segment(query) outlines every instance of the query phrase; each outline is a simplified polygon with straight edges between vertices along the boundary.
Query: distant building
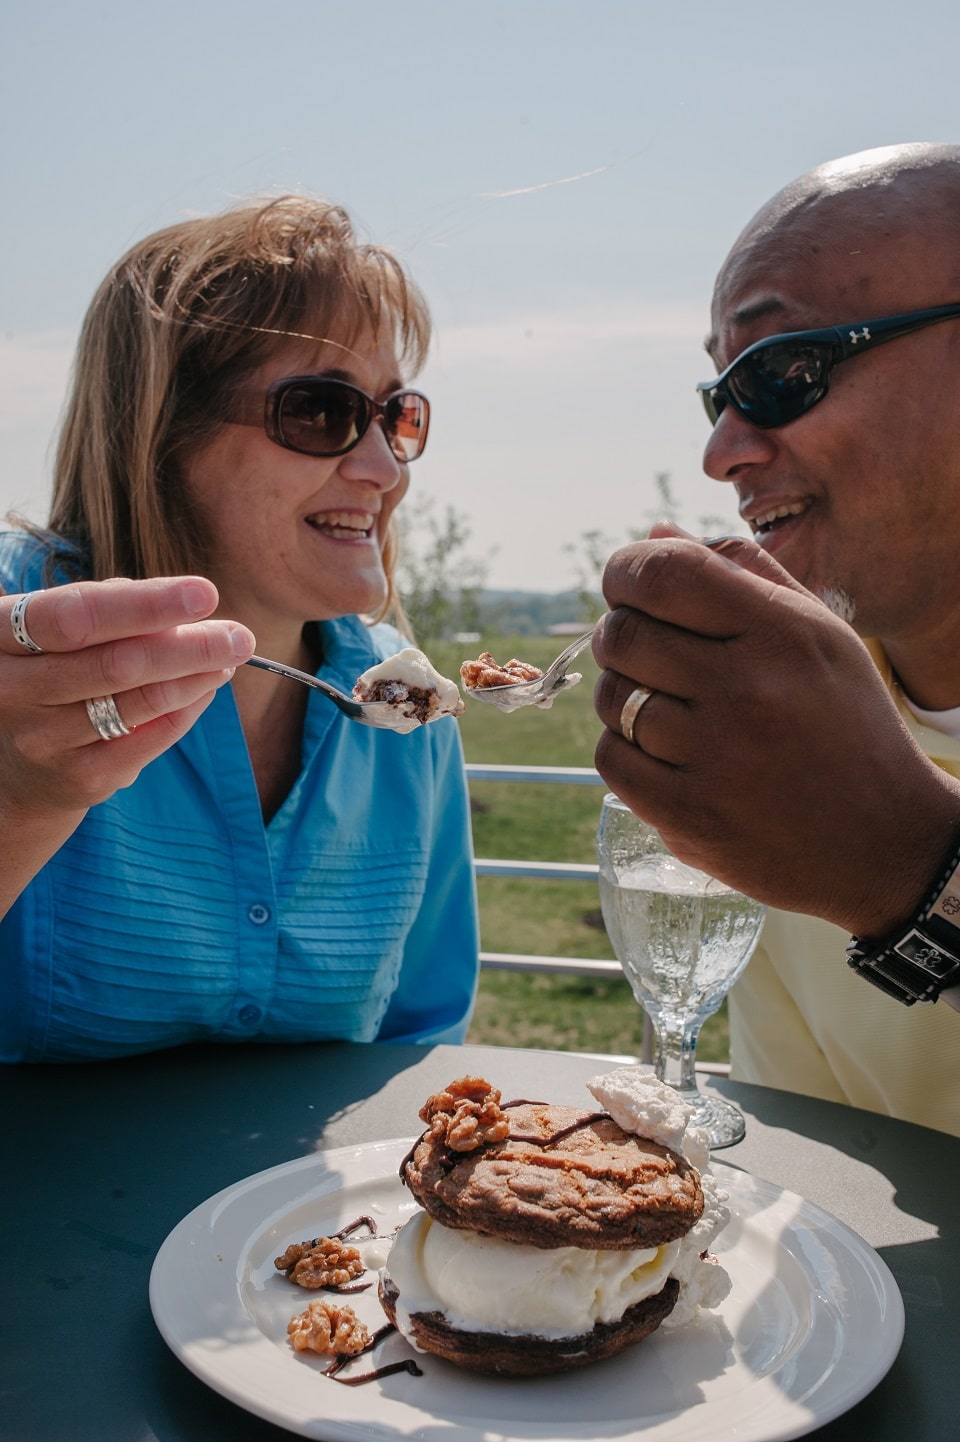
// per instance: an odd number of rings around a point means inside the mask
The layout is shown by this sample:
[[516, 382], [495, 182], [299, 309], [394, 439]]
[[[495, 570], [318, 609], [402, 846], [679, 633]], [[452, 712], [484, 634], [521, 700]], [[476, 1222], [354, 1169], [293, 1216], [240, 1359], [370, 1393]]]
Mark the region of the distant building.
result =
[[575, 636], [581, 634], [585, 629], [585, 623], [582, 621], [566, 621], [548, 625], [547, 632], [548, 635], [557, 637], [568, 636]]

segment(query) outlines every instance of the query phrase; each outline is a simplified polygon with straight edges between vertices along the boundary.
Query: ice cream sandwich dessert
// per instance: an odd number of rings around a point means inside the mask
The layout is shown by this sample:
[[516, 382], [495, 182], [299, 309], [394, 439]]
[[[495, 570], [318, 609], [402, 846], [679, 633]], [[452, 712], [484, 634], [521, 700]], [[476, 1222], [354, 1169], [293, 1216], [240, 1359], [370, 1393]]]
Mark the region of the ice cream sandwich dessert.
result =
[[395, 707], [405, 716], [424, 723], [445, 715], [460, 716], [465, 708], [456, 684], [439, 673], [420, 649], [406, 648], [363, 672], [353, 687], [353, 699], [363, 702], [383, 702]]
[[588, 1083], [599, 1110], [522, 1100], [502, 1103], [500, 1093], [482, 1078], [462, 1077], [428, 1100], [419, 1113], [427, 1128], [402, 1163], [400, 1175], [421, 1207], [398, 1232], [380, 1277], [380, 1298], [387, 1315], [414, 1348], [477, 1371], [537, 1376], [573, 1368], [618, 1353], [661, 1326], [692, 1320], [701, 1307], [717, 1307], [729, 1290], [729, 1279], [708, 1248], [729, 1216], [710, 1172], [703, 1134], [688, 1128], [690, 1110], [672, 1090], [638, 1067], [624, 1067]]

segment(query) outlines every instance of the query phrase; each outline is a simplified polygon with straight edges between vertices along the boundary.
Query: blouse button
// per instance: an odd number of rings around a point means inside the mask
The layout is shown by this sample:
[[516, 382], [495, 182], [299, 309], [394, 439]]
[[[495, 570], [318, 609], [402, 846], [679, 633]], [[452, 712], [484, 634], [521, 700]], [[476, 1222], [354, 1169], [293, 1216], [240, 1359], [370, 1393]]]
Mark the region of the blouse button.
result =
[[259, 926], [264, 924], [270, 920], [271, 913], [269, 907], [261, 903], [256, 903], [251, 905], [248, 911], [248, 917], [252, 924]]
[[238, 1011], [238, 1018], [240, 1022], [246, 1025], [251, 1025], [259, 1021], [261, 1014], [261, 1008], [253, 1004], [246, 1004]]

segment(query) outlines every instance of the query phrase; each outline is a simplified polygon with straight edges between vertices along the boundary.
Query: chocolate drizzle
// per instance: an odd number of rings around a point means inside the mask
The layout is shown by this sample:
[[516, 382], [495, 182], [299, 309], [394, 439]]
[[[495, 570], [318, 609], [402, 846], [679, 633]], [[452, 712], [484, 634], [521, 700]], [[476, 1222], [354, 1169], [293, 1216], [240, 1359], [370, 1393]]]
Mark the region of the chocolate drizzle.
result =
[[427, 1133], [423, 1132], [416, 1140], [401, 1161], [399, 1168], [399, 1175], [402, 1185], [407, 1186], [406, 1173], [407, 1165], [412, 1162], [416, 1150]]
[[357, 1358], [370, 1352], [382, 1341], [396, 1329], [392, 1323], [385, 1323], [373, 1336], [368, 1344], [357, 1354], [339, 1354], [323, 1371], [323, 1375], [344, 1385], [353, 1386], [362, 1385], [392, 1375], [405, 1372], [413, 1376], [423, 1376], [422, 1368], [411, 1358], [387, 1364], [365, 1373], [355, 1373], [345, 1376], [340, 1375], [341, 1371]]
[[[368, 1233], [368, 1238], [377, 1238], [377, 1228], [375, 1220], [364, 1213], [332, 1235], [340, 1240], [344, 1240], [360, 1228], [365, 1227]], [[359, 1293], [369, 1289], [373, 1282], [358, 1281], [340, 1286], [332, 1286], [326, 1289], [344, 1295]]]
[[603, 1119], [608, 1115], [604, 1111], [588, 1114], [544, 1137], [522, 1134], [510, 1133], [507, 1140], [529, 1144], [545, 1148], [580, 1130], [584, 1129], [596, 1121]]
[[[546, 1148], [600, 1120], [607, 1119], [609, 1114], [603, 1110], [583, 1115], [574, 1122], [545, 1136], [540, 1136], [511, 1132], [504, 1140]], [[475, 1151], [467, 1153], [452, 1150], [444, 1144], [437, 1154], [438, 1166], [448, 1175], [459, 1162], [477, 1155]], [[406, 1170], [419, 1146], [430, 1133], [425, 1130], [400, 1162], [399, 1175], [402, 1183], [406, 1185]], [[523, 1099], [515, 1099], [501, 1104], [501, 1110], [505, 1111], [523, 1106], [548, 1106], [548, 1103]]]
[[325, 1240], [344, 1240], [350, 1235], [361, 1227], [366, 1227], [370, 1238], [375, 1238], [377, 1234], [377, 1227], [374, 1219], [367, 1215], [361, 1215], [337, 1231], [307, 1240], [301, 1244], [305, 1247], [315, 1247]]
[[[301, 1245], [307, 1248], [312, 1248], [327, 1240], [344, 1240], [362, 1227], [367, 1228], [368, 1236], [360, 1240], [370, 1240], [378, 1237], [376, 1221], [368, 1215], [362, 1214], [337, 1231], [305, 1241]], [[337, 1285], [330, 1283], [315, 1289], [342, 1295], [356, 1294], [367, 1290], [374, 1284], [370, 1281], [357, 1281]], [[295, 1280], [292, 1273], [297, 1263], [293, 1263], [287, 1268], [283, 1269], [284, 1275], [291, 1281]]]
[[375, 1238], [377, 1234], [377, 1226], [373, 1218], [364, 1214], [347, 1224], [331, 1236], [343, 1240], [362, 1226], [367, 1228], [370, 1238]]
[[328, 1368], [323, 1374], [344, 1385], [355, 1386], [378, 1380], [387, 1376], [403, 1372], [419, 1377], [423, 1375], [422, 1370], [412, 1358], [387, 1364], [367, 1373], [341, 1376], [335, 1371]]
[[[521, 1142], [529, 1146], [554, 1146], [555, 1142], [562, 1142], [566, 1136], [572, 1136], [576, 1132], [581, 1132], [595, 1122], [602, 1122], [608, 1116], [608, 1112], [588, 1112], [568, 1124], [545, 1136], [530, 1136], [525, 1132], [510, 1132], [504, 1140], [508, 1142]], [[444, 1172], [452, 1172], [456, 1164], [464, 1160], [464, 1152], [453, 1152], [447, 1145], [436, 1158]], [[513, 1106], [546, 1106], [546, 1102], [506, 1102], [502, 1109], [506, 1112]], [[401, 1165], [401, 1177], [409, 1160], [417, 1149], [419, 1142], [405, 1157]], [[474, 1156], [477, 1152], [468, 1152], [467, 1156]], [[503, 1142], [497, 1142], [497, 1146], [503, 1146]]]

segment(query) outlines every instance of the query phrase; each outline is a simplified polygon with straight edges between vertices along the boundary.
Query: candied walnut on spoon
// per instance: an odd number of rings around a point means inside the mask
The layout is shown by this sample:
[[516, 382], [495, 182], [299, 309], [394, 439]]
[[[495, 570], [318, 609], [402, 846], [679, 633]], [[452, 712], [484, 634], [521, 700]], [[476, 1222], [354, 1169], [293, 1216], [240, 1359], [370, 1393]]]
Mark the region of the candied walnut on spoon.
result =
[[583, 677], [578, 673], [567, 674], [569, 665], [589, 644], [592, 638], [592, 630], [583, 634], [564, 649], [545, 671], [515, 658], [499, 667], [490, 652], [483, 652], [478, 659], [465, 661], [461, 664], [460, 673], [463, 687], [469, 697], [495, 706], [506, 713], [534, 704], [544, 709], [550, 708], [556, 695], [578, 683]]

